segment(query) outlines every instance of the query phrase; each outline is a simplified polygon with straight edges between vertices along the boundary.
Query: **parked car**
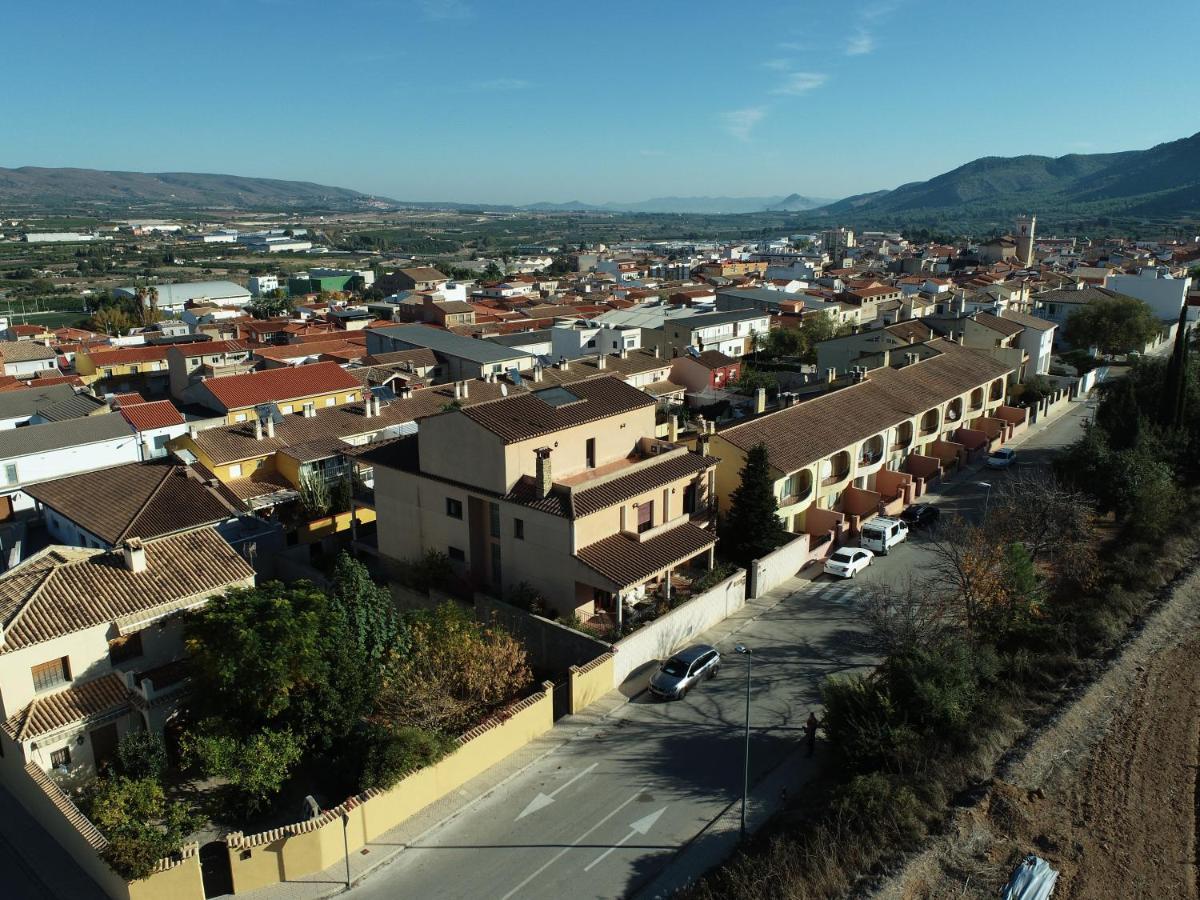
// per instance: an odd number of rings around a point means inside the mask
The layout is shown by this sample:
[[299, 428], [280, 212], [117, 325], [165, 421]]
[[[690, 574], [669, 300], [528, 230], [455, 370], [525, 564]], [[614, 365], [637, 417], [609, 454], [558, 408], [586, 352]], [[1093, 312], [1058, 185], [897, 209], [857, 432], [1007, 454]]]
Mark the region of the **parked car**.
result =
[[685, 696], [691, 688], [701, 681], [714, 677], [720, 668], [721, 658], [719, 652], [710, 645], [697, 644], [680, 651], [664, 662], [650, 680], [649, 689], [653, 695], [662, 699], [679, 699]]
[[877, 517], [872, 519], [862, 527], [860, 538], [860, 546], [880, 555], [887, 555], [890, 548], [907, 540], [909, 532], [908, 525], [899, 519], [887, 517]]
[[909, 506], [901, 515], [901, 519], [907, 523], [913, 529], [932, 529], [936, 526], [940, 517], [940, 507], [925, 503], [920, 503]]
[[987, 459], [987, 467], [995, 469], [1004, 469], [1009, 467], [1013, 464], [1016, 454], [1014, 450], [1002, 447], [991, 452]]
[[830, 555], [824, 566], [824, 573], [843, 578], [853, 578], [860, 571], [868, 566], [875, 556], [870, 550], [859, 548], [841, 548]]

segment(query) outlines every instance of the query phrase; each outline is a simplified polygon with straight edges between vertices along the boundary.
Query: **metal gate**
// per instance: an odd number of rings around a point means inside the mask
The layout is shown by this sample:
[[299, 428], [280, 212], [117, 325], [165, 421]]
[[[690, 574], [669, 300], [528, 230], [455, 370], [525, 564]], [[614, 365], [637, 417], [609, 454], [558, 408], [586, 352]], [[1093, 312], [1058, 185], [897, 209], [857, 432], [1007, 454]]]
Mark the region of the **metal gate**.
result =
[[200, 848], [199, 857], [204, 892], [206, 899], [233, 894], [233, 882], [228, 848], [225, 841], [218, 840], [209, 842]]
[[553, 692], [553, 718], [555, 722], [570, 712], [569, 680], [565, 679], [563, 681], [554, 685]]

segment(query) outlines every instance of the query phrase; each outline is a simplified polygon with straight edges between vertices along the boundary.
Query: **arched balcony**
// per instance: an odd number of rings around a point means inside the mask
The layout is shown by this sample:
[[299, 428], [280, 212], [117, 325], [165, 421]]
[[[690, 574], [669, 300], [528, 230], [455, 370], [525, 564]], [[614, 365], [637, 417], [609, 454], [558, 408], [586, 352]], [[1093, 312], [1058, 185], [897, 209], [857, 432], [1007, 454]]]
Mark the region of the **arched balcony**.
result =
[[963, 415], [963, 402], [961, 398], [957, 398], [948, 403], [946, 409], [946, 419], [947, 423], [952, 423], [960, 421]]
[[970, 410], [975, 411], [982, 409], [984, 404], [984, 389], [981, 387], [973, 390], [970, 396]]
[[998, 401], [1003, 399], [1004, 393], [1004, 379], [997, 379], [991, 384], [989, 397], [991, 401]]
[[894, 441], [891, 450], [901, 450], [908, 447], [912, 443], [913, 437], [913, 426], [911, 421], [905, 421], [896, 429]]
[[811, 496], [813, 489], [813, 473], [809, 468], [793, 473], [784, 481], [781, 496], [779, 500], [779, 506], [789, 506], [803, 501]]
[[859, 468], [871, 466], [881, 461], [884, 453], [884, 437], [880, 433], [860, 443], [858, 463]]
[[821, 463], [822, 486], [831, 486], [845, 480], [850, 475], [850, 454], [846, 451], [840, 451]]
[[927, 436], [935, 433], [938, 429], [940, 421], [939, 413], [937, 409], [931, 409], [922, 416], [920, 424], [920, 436]]

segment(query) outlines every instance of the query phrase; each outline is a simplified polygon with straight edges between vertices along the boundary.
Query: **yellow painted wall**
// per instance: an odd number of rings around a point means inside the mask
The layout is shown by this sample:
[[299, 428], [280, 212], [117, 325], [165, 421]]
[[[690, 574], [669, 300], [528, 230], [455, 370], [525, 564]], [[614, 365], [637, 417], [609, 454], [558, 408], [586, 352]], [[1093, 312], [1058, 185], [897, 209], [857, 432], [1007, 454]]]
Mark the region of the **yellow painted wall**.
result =
[[177, 864], [164, 870], [156, 872], [144, 879], [130, 883], [128, 887], [130, 900], [204, 900], [205, 896], [198, 853], [194, 850]]
[[[351, 854], [502, 760], [553, 727], [553, 706], [551, 686], [547, 684], [541, 693], [528, 700], [511, 717], [490, 728], [469, 733], [455, 752], [433, 765], [412, 774], [387, 791], [373, 794], [350, 809], [346, 835]], [[241, 841], [238, 835], [229, 836], [229, 854], [235, 893], [242, 893], [323, 871], [343, 860], [343, 825], [340, 807], [326, 812], [315, 822], [292, 826], [301, 832], [287, 835], [283, 828]]]
[[[340, 391], [309, 396], [278, 402], [279, 407], [284, 415], [295, 414], [301, 414], [304, 404], [312, 401], [317, 411], [327, 408], [327, 400], [333, 399], [333, 406], [337, 406], [357, 402], [361, 399], [361, 391], [357, 389], [346, 389]], [[237, 424], [250, 420], [255, 414], [255, 406], [233, 408], [227, 411], [226, 420], [228, 424]], [[292, 413], [285, 411], [288, 406], [292, 407]]]
[[[325, 537], [338, 533], [350, 530], [353, 516], [349, 511], [331, 516], [324, 517], [302, 525], [297, 529], [298, 539], [301, 543], [313, 543]], [[359, 524], [366, 524], [375, 521], [376, 515], [375, 510], [360, 506], [357, 511], [357, 517]]]
[[[168, 447], [172, 450], [188, 450], [196, 456], [199, 462], [211, 471], [220, 480], [226, 483], [238, 477], [246, 477], [265, 466], [267, 472], [276, 471], [276, 461], [281, 458], [272, 452], [264, 455], [233, 463], [215, 464], [209, 455], [199, 448], [187, 433], [168, 442]], [[230, 469], [235, 465], [241, 465], [241, 475], [234, 475]]]
[[572, 666], [569, 671], [569, 686], [570, 712], [574, 715], [612, 690], [614, 686], [614, 654], [606, 653], [582, 667]]

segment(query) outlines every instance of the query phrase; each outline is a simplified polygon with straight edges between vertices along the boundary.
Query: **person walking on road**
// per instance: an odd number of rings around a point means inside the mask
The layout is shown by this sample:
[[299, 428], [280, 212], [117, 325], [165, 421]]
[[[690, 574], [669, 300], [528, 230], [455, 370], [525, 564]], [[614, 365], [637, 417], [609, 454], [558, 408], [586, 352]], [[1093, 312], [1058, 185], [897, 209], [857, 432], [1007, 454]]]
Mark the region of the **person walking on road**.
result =
[[811, 759], [814, 756], [816, 743], [817, 731], [822, 725], [821, 721], [816, 717], [815, 713], [811, 711], [805, 724], [805, 737], [807, 749], [806, 756]]

